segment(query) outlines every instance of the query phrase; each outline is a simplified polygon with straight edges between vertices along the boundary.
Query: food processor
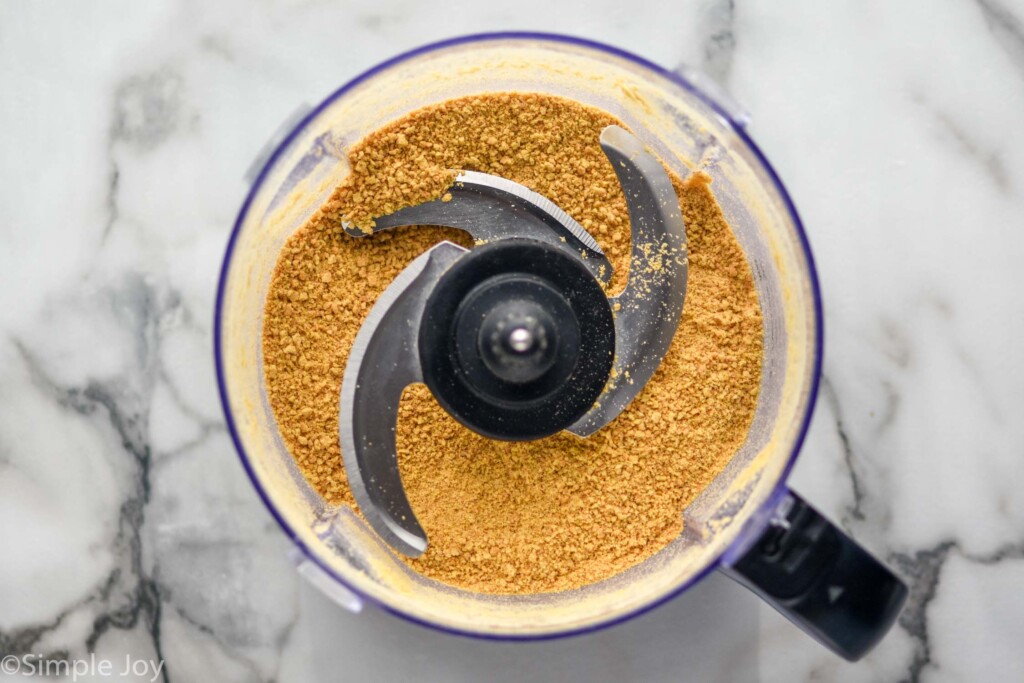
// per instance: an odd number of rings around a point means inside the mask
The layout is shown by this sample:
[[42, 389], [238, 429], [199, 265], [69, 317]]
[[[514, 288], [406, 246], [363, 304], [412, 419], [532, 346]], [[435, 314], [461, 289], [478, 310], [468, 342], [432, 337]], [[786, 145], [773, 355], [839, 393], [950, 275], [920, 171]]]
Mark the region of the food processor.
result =
[[[849, 660], [859, 659], [888, 631], [904, 602], [908, 589], [896, 576], [784, 484], [806, 434], [818, 387], [823, 342], [820, 295], [809, 246], [793, 204], [772, 168], [745, 132], [747, 117], [711, 83], [688, 71], [674, 73], [616, 48], [564, 36], [504, 33], [463, 37], [421, 48], [394, 58], [353, 79], [312, 110], [298, 112], [250, 170], [251, 187], [231, 235], [219, 283], [214, 330], [217, 374], [228, 427], [248, 474], [271, 513], [292, 540], [297, 569], [339, 604], [356, 611], [368, 602], [415, 622], [453, 633], [500, 639], [539, 639], [586, 632], [636, 616], [687, 589], [715, 568], [747, 586], [815, 638]], [[653, 375], [686, 305], [686, 237], [678, 205], [662, 163], [683, 178], [697, 169], [711, 176], [714, 194], [750, 265], [764, 320], [763, 371], [757, 407], [746, 441], [715, 480], [683, 511], [683, 533], [650, 558], [611, 578], [573, 590], [531, 595], [492, 595], [463, 590], [420, 575], [399, 558], [421, 554], [429, 543], [405, 497], [395, 461], [394, 431], [400, 394], [407, 385], [423, 381], [451, 416], [485, 436], [502, 439], [534, 439], [565, 429], [585, 438], [615, 418]], [[410, 112], [454, 98], [497, 91], [533, 92], [568, 98], [610, 113], [630, 130], [609, 125], [600, 140], [625, 192], [633, 243], [629, 280], [623, 293], [608, 300], [600, 287], [612, 273], [593, 237], [550, 201], [511, 181], [467, 170], [459, 172], [444, 199], [409, 207], [379, 218], [369, 231], [412, 225], [443, 225], [465, 229], [478, 241], [471, 250], [443, 241], [413, 261], [389, 286], [363, 323], [349, 356], [340, 392], [339, 437], [349, 481], [364, 518], [347, 506], [330, 505], [307, 483], [281, 439], [265, 390], [261, 343], [264, 303], [279, 250], [350, 172], [347, 150], [371, 131]], [[636, 266], [653, 247], [673, 265], [638, 283]], [[344, 230], [355, 240], [364, 231], [347, 224]]]

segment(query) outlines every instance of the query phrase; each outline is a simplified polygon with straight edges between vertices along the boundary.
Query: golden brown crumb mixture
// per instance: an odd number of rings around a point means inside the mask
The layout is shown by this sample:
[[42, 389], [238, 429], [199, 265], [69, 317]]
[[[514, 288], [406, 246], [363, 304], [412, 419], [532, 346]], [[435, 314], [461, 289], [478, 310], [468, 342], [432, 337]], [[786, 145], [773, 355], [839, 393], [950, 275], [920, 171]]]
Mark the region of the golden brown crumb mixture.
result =
[[[443, 411], [422, 384], [407, 390], [400, 409], [398, 451], [400, 470], [410, 502], [429, 538], [428, 552], [408, 564], [427, 576], [471, 590], [498, 593], [531, 593], [569, 589], [610, 577], [651, 556], [682, 531], [682, 511], [722, 469], [745, 438], [754, 413], [761, 376], [762, 322], [751, 271], [711, 192], [708, 177], [697, 172], [685, 181], [673, 176], [685, 220], [689, 245], [689, 281], [682, 324], [660, 369], [634, 403], [614, 422], [586, 440], [564, 433], [538, 441], [514, 443], [488, 440], [461, 426]], [[607, 113], [567, 100], [538, 94], [496, 93], [455, 100], [413, 112], [369, 135], [349, 151], [353, 171], [323, 207], [289, 239], [279, 258], [266, 304], [263, 343], [268, 394], [284, 440], [309, 482], [330, 502], [352, 505], [338, 442], [338, 400], [343, 370], [354, 336], [377, 297], [407, 263], [443, 238], [471, 246], [464, 232], [416, 226], [356, 239], [341, 232], [342, 219], [366, 227], [377, 216], [442, 195], [452, 180], [450, 169], [469, 169], [505, 176], [548, 197], [575, 218], [596, 238], [615, 268], [611, 294], [625, 285], [630, 247], [628, 216], [620, 186], [597, 141], [604, 126], [622, 123]]]

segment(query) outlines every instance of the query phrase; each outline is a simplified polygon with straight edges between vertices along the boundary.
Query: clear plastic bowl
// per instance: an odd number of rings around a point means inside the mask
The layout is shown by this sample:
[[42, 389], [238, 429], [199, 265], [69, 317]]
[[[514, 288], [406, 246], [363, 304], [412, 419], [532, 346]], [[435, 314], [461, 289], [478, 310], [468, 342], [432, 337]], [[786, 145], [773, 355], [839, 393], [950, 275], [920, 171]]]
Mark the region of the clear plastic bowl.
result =
[[[804, 439], [816, 393], [822, 353], [820, 298], [810, 250], [794, 206], [773, 169], [743, 129], [745, 122], [684, 77], [623, 51], [579, 39], [539, 34], [491, 34], [455, 39], [414, 50], [379, 65], [340, 88], [295, 125], [261, 166], [232, 231], [219, 283], [215, 324], [217, 376], [230, 432], [246, 470], [267, 507], [293, 541], [302, 570], [335, 596], [349, 596], [348, 603], [372, 602], [403, 617], [447, 631], [497, 638], [543, 638], [591, 630], [634, 616], [674, 596], [749, 546], [786, 490], [783, 483]], [[414, 109], [459, 96], [505, 90], [540, 92], [572, 98], [617, 115], [679, 175], [698, 167], [713, 177], [713, 191], [751, 264], [765, 322], [763, 377], [758, 406], [747, 441], [713, 483], [684, 511], [685, 529], [681, 536], [645, 562], [613, 578], [575, 590], [537, 595], [495, 596], [461, 590], [418, 575], [401, 562], [350, 509], [328, 506], [305, 481], [281, 439], [264, 389], [261, 340], [264, 301], [279, 249], [349, 172], [345, 149], [371, 131]]]

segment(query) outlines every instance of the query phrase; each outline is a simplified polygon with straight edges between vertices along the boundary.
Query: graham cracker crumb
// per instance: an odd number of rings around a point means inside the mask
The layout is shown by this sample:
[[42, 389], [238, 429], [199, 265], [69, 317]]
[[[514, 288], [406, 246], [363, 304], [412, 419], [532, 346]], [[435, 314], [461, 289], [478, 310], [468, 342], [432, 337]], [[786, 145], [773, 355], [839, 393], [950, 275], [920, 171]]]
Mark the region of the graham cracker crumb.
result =
[[[762, 319], [750, 269], [710, 190], [710, 178], [698, 172], [685, 180], [672, 176], [686, 223], [689, 251], [689, 276], [683, 320], [665, 359], [645, 389], [617, 420], [586, 440], [564, 433], [537, 441], [513, 443], [488, 440], [461, 426], [441, 409], [424, 386], [409, 387], [402, 400], [397, 433], [400, 472], [412, 506], [430, 539], [427, 553], [408, 564], [426, 576], [470, 590], [494, 593], [533, 593], [571, 589], [613, 576], [655, 554], [682, 531], [682, 511], [719, 472], [746, 438], [756, 405], [761, 374]], [[613, 169], [597, 142], [604, 126], [623, 123], [606, 113], [569, 100], [537, 94], [495, 93], [454, 100], [416, 111], [375, 131], [349, 151], [353, 172], [318, 212], [286, 242], [278, 260], [265, 307], [263, 346], [268, 395], [283, 439], [310, 484], [330, 503], [354, 505], [345, 476], [338, 441], [338, 400], [343, 369], [355, 335], [379, 294], [412, 259], [443, 238], [471, 247], [469, 235], [450, 229], [414, 226], [355, 239], [342, 233], [341, 221], [368, 228], [376, 217], [415, 203], [444, 197], [458, 169], [503, 175], [549, 198], [589, 230], [615, 267], [610, 292], [625, 286], [630, 250], [630, 231], [624, 198]]]

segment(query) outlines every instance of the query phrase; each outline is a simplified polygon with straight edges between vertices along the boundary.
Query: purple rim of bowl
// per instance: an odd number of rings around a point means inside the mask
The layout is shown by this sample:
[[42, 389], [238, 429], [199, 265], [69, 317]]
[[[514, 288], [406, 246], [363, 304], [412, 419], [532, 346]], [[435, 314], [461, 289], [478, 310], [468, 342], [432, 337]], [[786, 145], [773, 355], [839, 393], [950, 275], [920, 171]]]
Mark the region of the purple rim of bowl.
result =
[[231, 413], [224, 376], [221, 327], [226, 279], [238, 235], [257, 189], [261, 187], [268, 170], [304, 127], [326, 107], [356, 86], [383, 71], [430, 52], [467, 44], [503, 40], [529, 40], [572, 45], [606, 53], [647, 69], [669, 80], [697, 97], [725, 121], [762, 166], [783, 201], [793, 223], [807, 266], [815, 317], [815, 342], [812, 376], [806, 411], [786, 464], [772, 492], [761, 506], [762, 510], [772, 506], [787, 490], [786, 481], [806, 437], [818, 393], [823, 356], [823, 315], [819, 282], [808, 240], [795, 206], [774, 168], [746, 132], [744, 127], [710, 97], [677, 73], [624, 50], [586, 39], [559, 34], [530, 32], [495, 32], [461, 36], [421, 46], [380, 63], [347, 82], [305, 115], [278, 145], [264, 163], [245, 198], [231, 233], [219, 276], [214, 315], [214, 351], [218, 388], [228, 430], [243, 466], [264, 504], [287, 536], [305, 556], [329, 576], [361, 599], [403, 619], [441, 632], [489, 640], [540, 641], [580, 635], [604, 629], [634, 618], [664, 604], [697, 583], [720, 565], [724, 551], [693, 576], [657, 599], [631, 612], [582, 628], [539, 634], [499, 634], [450, 628], [415, 616], [375, 599], [352, 586], [309, 550], [279, 513], [254, 472], [244, 449]]

